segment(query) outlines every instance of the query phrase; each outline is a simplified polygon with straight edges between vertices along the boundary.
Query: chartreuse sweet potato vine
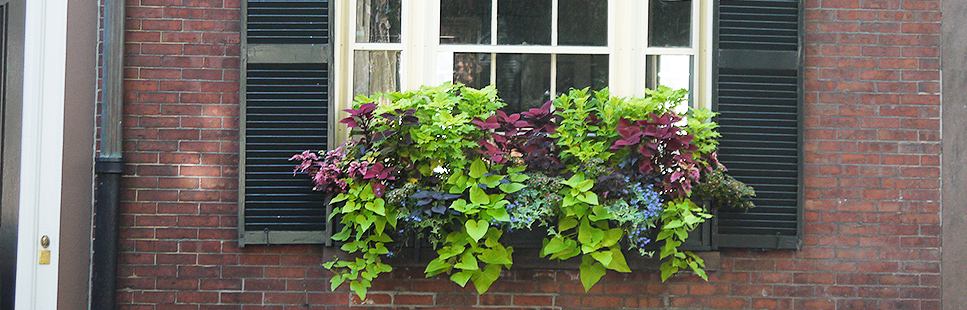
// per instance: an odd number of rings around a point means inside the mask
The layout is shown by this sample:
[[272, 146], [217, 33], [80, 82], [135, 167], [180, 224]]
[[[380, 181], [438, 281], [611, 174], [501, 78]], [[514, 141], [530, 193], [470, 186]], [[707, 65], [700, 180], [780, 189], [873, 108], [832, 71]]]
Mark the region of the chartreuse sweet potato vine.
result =
[[685, 268], [705, 279], [704, 262], [696, 255], [678, 249], [691, 230], [710, 217], [706, 209], [692, 202], [697, 194], [717, 205], [739, 200], [745, 208], [754, 191], [729, 177], [715, 158], [717, 126], [709, 120], [715, 113], [699, 109], [682, 116], [675, 112], [687, 92], [665, 88], [650, 90], [645, 98], [615, 98], [606, 91], [573, 90], [538, 108], [512, 115], [498, 110], [503, 106], [493, 86], [478, 90], [458, 85], [446, 84], [417, 90], [357, 97], [348, 117], [340, 121], [352, 130], [352, 138], [333, 150], [316, 153], [306, 151], [291, 158], [300, 162], [295, 171], [309, 173], [317, 189], [334, 194], [332, 217], [344, 225], [334, 237], [351, 259], [327, 262], [325, 266], [335, 274], [331, 280], [333, 290], [345, 283], [363, 300], [374, 279], [393, 268], [382, 261], [393, 254], [401, 237], [414, 230], [429, 240], [438, 255], [426, 265], [426, 276], [445, 274], [462, 287], [471, 282], [480, 294], [486, 292], [504, 269], [512, 268], [514, 249], [501, 244], [506, 232], [546, 225], [548, 232], [540, 256], [560, 260], [580, 257], [580, 279], [588, 290], [609, 270], [630, 273], [624, 250], [648, 256], [660, 248], [662, 280]]

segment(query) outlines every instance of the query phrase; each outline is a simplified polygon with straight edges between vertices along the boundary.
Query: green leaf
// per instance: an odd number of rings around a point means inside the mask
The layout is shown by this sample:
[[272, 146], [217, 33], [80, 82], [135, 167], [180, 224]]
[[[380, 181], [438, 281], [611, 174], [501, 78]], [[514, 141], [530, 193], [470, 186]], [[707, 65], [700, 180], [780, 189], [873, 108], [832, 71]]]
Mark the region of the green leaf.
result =
[[[581, 195], [577, 198], [591, 205], [599, 205], [598, 196], [593, 192], [588, 191]], [[591, 183], [591, 180], [586, 181]]]
[[465, 270], [479, 270], [478, 261], [474, 256], [472, 252], [466, 251], [461, 257], [461, 261], [454, 265], [454, 268]]
[[673, 264], [671, 260], [664, 262], [660, 267], [662, 282], [664, 282], [671, 276], [678, 272], [679, 268]]
[[344, 226], [344, 228], [338, 233], [332, 236], [332, 239], [339, 241], [343, 241], [347, 240], [350, 236], [352, 230], [352, 226]]
[[519, 167], [512, 167], [507, 169], [509, 174], [508, 178], [511, 182], [515, 182], [519, 183], [527, 180], [531, 177], [525, 174], [517, 173], [524, 171], [521, 169], [526, 169], [526, 166], [521, 166]]
[[370, 210], [379, 215], [384, 216], [386, 215], [385, 202], [385, 200], [381, 198], [376, 198], [373, 202], [373, 208], [371, 209]]
[[390, 272], [393, 270], [392, 266], [388, 265], [389, 264], [378, 263], [376, 264], [375, 265], [375, 270], [381, 273]]
[[576, 188], [580, 185], [579, 184], [585, 181], [583, 173], [577, 173], [574, 175], [569, 179], [560, 183], [563, 184], [570, 186], [568, 187]]
[[582, 219], [578, 231], [578, 236], [577, 240], [582, 244], [587, 245], [593, 244], [592, 231], [593, 228], [590, 225], [589, 221], [586, 219]]
[[339, 202], [344, 201], [350, 197], [344, 193], [340, 193], [330, 201], [330, 204], [335, 204]]
[[623, 235], [623, 231], [619, 228], [611, 228], [613, 229], [606, 230], [604, 236], [603, 240], [601, 242], [601, 247], [610, 247], [618, 243]]
[[482, 261], [488, 264], [508, 265], [512, 265], [512, 258], [510, 254], [507, 249], [501, 246], [500, 246], [489, 249], [485, 249], [478, 258]]
[[603, 275], [605, 275], [606, 271], [605, 267], [599, 262], [595, 261], [588, 256], [584, 256], [582, 264], [580, 266], [580, 275], [581, 281], [586, 291], [589, 291], [592, 286], [598, 282]]
[[577, 243], [574, 240], [568, 239], [564, 241], [566, 249], [552, 256], [551, 258], [565, 260], [581, 254], [581, 250], [577, 247]]
[[673, 231], [678, 239], [679, 240], [686, 240], [688, 237], [688, 231], [684, 229], [675, 229]]
[[355, 201], [354, 200], [350, 200], [345, 203], [345, 204], [342, 209], [342, 213], [347, 213], [358, 210], [360, 208], [359, 204]]
[[450, 208], [461, 213], [466, 213], [471, 209], [472, 205], [468, 205], [465, 199], [458, 199], [451, 203], [451, 204]]
[[578, 223], [577, 219], [571, 218], [562, 218], [559, 222], [559, 232], [563, 232], [572, 228], [577, 227]]
[[610, 252], [593, 252], [589, 254], [595, 259], [595, 260], [599, 262], [603, 265], [606, 266], [611, 264], [613, 256], [613, 253], [609, 251]]
[[708, 278], [706, 273], [704, 269], [700, 268], [693, 268], [692, 270], [699, 276], [703, 279], [707, 281], [708, 281]]
[[[591, 221], [597, 221], [609, 219], [613, 218], [610, 212], [601, 205], [595, 205], [592, 209], [592, 214], [588, 216]], [[593, 194], [592, 192], [588, 194]]]
[[362, 280], [358, 280], [356, 281], [352, 281], [350, 284], [350, 289], [355, 292], [360, 299], [361, 300], [365, 300], [367, 292], [368, 286], [368, 285], [363, 283], [364, 281], [367, 282], [369, 281]]
[[[573, 197], [569, 195], [566, 196], [564, 196], [563, 199], [561, 207], [564, 208], [568, 207], [577, 203], [579, 201]], [[567, 214], [570, 215], [574, 215], [572, 214]]]
[[472, 280], [479, 294], [485, 293], [489, 288], [491, 284], [499, 278], [500, 270], [500, 265], [487, 265], [482, 272], [475, 275]]
[[630, 273], [631, 271], [628, 265], [624, 256], [619, 247], [615, 246], [611, 248], [611, 252], [613, 253], [612, 258], [611, 264], [605, 266], [609, 269], [625, 273]]
[[385, 235], [383, 234], [385, 227], [386, 223], [386, 219], [383, 217], [374, 217], [373, 219], [374, 229], [374, 233], [377, 235]]
[[506, 193], [513, 193], [521, 190], [527, 187], [526, 186], [526, 185], [519, 183], [505, 183], [499, 185], [499, 189]]
[[372, 225], [373, 221], [371, 218], [367, 217], [362, 214], [358, 214], [356, 217], [356, 221], [359, 225], [359, 231], [364, 232]]
[[479, 158], [472, 163], [470, 167], [469, 176], [476, 179], [480, 179], [482, 177], [486, 174], [487, 170], [485, 165]]
[[359, 198], [364, 201], [368, 201], [374, 198], [375, 198], [375, 194], [373, 192], [372, 185], [370, 184], [365, 185], [360, 193]]
[[339, 286], [345, 282], [345, 277], [341, 276], [343, 275], [338, 275], [333, 276], [330, 281], [331, 283], [331, 291], [335, 291]]
[[472, 240], [476, 242], [480, 240], [486, 233], [489, 227], [489, 223], [485, 220], [482, 219], [477, 221], [468, 220], [465, 225], [468, 234]]
[[446, 246], [437, 251], [440, 259], [447, 259], [461, 254], [465, 251], [465, 247], [461, 246]]
[[556, 236], [549, 240], [543, 247], [541, 252], [541, 256], [544, 256], [557, 253], [562, 251], [566, 249], [566, 247], [562, 237]]
[[470, 199], [472, 203], [479, 205], [486, 205], [490, 203], [490, 200], [488, 196], [481, 188], [477, 186], [473, 186], [470, 190]]
[[680, 242], [673, 240], [666, 240], [666, 243], [662, 246], [660, 256], [661, 260], [670, 255], [672, 255], [678, 253], [677, 248], [680, 244], [682, 242]]
[[674, 220], [665, 224], [662, 228], [662, 230], [667, 230], [674, 229], [680, 227], [682, 227], [684, 225], [681, 220], [676, 220], [678, 219]]
[[[590, 190], [593, 186], [593, 180], [585, 180], [582, 182], [578, 183], [576, 187], [575, 188], [579, 190], [579, 191], [586, 192]], [[595, 202], [596, 200], [596, 195], [595, 197]]]
[[480, 179], [480, 182], [487, 185], [488, 189], [496, 186], [499, 184], [500, 180], [504, 178], [504, 176], [503, 175], [499, 175], [493, 174], [495, 175], [486, 175]]
[[499, 221], [504, 222], [508, 222], [510, 221], [510, 217], [506, 209], [502, 208], [497, 208], [492, 210], [492, 214], [493, 218]]
[[444, 272], [450, 268], [450, 265], [446, 261], [446, 259], [439, 257], [431, 261], [430, 261], [425, 269], [425, 273], [427, 277], [439, 274]]
[[458, 284], [462, 287], [465, 287], [466, 283], [470, 280], [471, 276], [471, 271], [467, 271], [463, 271], [457, 272], [451, 275], [450, 279], [454, 282]]

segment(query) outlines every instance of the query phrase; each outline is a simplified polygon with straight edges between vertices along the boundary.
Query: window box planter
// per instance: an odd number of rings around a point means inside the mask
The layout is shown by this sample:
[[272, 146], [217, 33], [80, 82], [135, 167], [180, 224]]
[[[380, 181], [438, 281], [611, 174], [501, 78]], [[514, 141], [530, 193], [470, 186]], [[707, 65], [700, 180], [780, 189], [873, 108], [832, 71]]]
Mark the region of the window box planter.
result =
[[[708, 210], [689, 199], [694, 192], [719, 201], [741, 200], [745, 192], [724, 173], [715, 156], [715, 124], [708, 121], [714, 114], [706, 110], [692, 110], [686, 115], [674, 111], [687, 92], [664, 88], [650, 92], [647, 98], [614, 98], [604, 91], [573, 90], [538, 108], [510, 116], [498, 110], [502, 106], [492, 86], [480, 90], [446, 84], [403, 93], [381, 94], [372, 98], [361, 96], [342, 123], [352, 129], [353, 138], [338, 148], [322, 153], [304, 152], [291, 157], [299, 163], [295, 171], [308, 171], [317, 188], [333, 194], [334, 211], [343, 227], [332, 236], [350, 256], [324, 265], [335, 273], [332, 282], [334, 288], [346, 282], [362, 299], [376, 276], [392, 270], [392, 243], [408, 230], [430, 240], [434, 252], [424, 271], [429, 276], [444, 274], [463, 287], [470, 282], [483, 294], [504, 270], [515, 264], [515, 252], [539, 250], [535, 256], [568, 266], [577, 260], [582, 284], [589, 290], [608, 270], [631, 273], [627, 252], [652, 252], [663, 261], [659, 267], [663, 281], [684, 268], [706, 279], [704, 259], [684, 249], [712, 249]], [[423, 261], [425, 244], [414, 240], [414, 259]]]

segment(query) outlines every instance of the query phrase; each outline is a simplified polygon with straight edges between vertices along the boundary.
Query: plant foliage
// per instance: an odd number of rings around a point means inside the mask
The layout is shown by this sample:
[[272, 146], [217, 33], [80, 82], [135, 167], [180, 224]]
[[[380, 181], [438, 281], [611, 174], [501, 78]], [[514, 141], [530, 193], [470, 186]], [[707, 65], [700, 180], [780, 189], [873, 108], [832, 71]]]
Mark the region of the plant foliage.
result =
[[608, 271], [630, 272], [623, 250], [632, 250], [641, 255], [652, 255], [652, 249], [660, 249], [662, 280], [685, 268], [705, 279], [704, 263], [697, 255], [677, 249], [693, 229], [712, 215], [689, 199], [698, 196], [704, 201], [750, 207], [751, 189], [729, 177], [715, 158], [717, 136], [712, 112], [695, 108], [684, 115], [675, 112], [687, 92], [660, 87], [643, 98], [616, 98], [606, 91], [573, 90], [540, 107], [510, 115], [498, 110], [503, 106], [493, 86], [478, 89], [446, 84], [412, 91], [358, 96], [342, 123], [351, 129], [352, 137], [336, 149], [317, 153], [307, 151], [293, 156], [297, 172], [309, 173], [318, 190], [334, 193], [332, 217], [344, 225], [332, 238], [343, 242], [342, 248], [352, 259], [330, 261], [324, 266], [334, 272], [332, 289], [346, 283], [363, 300], [374, 278], [393, 269], [382, 260], [391, 255], [394, 238], [412, 230], [427, 238], [435, 248], [437, 256], [424, 268], [427, 277], [444, 274], [461, 286], [471, 283], [482, 294], [513, 264], [514, 249], [501, 243], [507, 231], [546, 226], [549, 233], [539, 255], [560, 260], [580, 257], [580, 279], [588, 290]]

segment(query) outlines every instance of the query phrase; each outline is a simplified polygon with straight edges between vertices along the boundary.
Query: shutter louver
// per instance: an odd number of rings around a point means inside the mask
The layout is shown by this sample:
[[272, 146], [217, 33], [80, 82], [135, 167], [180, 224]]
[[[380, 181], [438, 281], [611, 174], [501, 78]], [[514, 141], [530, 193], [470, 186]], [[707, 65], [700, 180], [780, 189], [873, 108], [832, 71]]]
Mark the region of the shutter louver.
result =
[[245, 5], [245, 19], [241, 86], [242, 108], [240, 127], [242, 139], [240, 147], [240, 244], [329, 243], [331, 231], [327, 220], [329, 209], [326, 195], [312, 191], [311, 183], [306, 175], [292, 176], [293, 163], [288, 158], [309, 148], [326, 150], [329, 142], [329, 106], [331, 46], [329, 42], [329, 1], [272, 1], [250, 0]]
[[731, 175], [755, 188], [757, 195], [754, 201], [756, 207], [748, 211], [729, 209], [719, 209], [717, 224], [713, 234], [713, 246], [724, 247], [794, 249], [800, 247], [802, 226], [801, 201], [801, 116], [802, 86], [801, 23], [800, 4], [798, 0], [717, 0], [716, 31], [713, 80], [713, 107], [720, 113], [716, 120], [720, 125], [719, 159], [728, 168]]
[[328, 3], [323, 1], [309, 2], [259, 2], [249, 1], [247, 12], [247, 31], [246, 36], [248, 44], [328, 44], [329, 42]]

